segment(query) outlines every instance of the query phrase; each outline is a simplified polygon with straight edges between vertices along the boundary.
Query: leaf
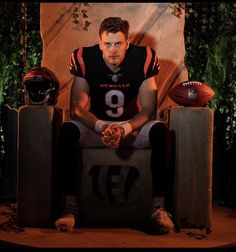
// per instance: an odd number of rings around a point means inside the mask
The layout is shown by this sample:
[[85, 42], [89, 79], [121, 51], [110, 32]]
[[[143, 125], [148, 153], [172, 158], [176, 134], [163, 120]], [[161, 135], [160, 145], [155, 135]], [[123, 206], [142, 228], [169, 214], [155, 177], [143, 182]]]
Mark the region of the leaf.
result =
[[84, 18], [88, 18], [88, 15], [86, 14], [87, 12], [87, 10], [83, 10], [81, 11], [82, 13], [82, 17]]
[[73, 18], [77, 18], [79, 15], [77, 13], [73, 13]]
[[76, 24], [78, 24], [80, 22], [76, 19], [75, 18], [72, 22]]
[[86, 21], [85, 22], [86, 27], [88, 27], [91, 23], [92, 22]]

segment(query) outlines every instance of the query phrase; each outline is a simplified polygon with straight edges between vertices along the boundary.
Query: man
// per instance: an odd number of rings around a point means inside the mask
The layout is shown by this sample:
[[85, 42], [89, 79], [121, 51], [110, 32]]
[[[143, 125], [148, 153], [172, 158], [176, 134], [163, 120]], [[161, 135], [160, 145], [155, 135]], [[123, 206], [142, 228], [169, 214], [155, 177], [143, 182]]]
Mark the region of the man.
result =
[[[157, 233], [169, 232], [174, 226], [169, 214], [164, 209], [164, 204], [167, 180], [168, 176], [167, 172], [169, 157], [169, 139], [168, 130], [164, 122], [154, 120], [156, 112], [157, 100], [157, 90], [155, 78], [159, 71], [158, 59], [154, 50], [148, 47], [134, 45], [129, 43], [129, 22], [118, 17], [110, 17], [103, 20], [99, 29], [100, 42], [94, 46], [78, 48], [72, 54], [70, 62], [70, 72], [75, 76], [71, 91], [71, 121], [66, 122], [62, 125], [60, 134], [58, 160], [62, 179], [60, 184], [64, 186], [63, 190], [64, 196], [64, 211], [61, 216], [55, 223], [56, 227], [61, 230], [72, 230], [77, 219], [78, 209], [76, 191], [76, 177], [78, 165], [76, 167], [76, 147], [78, 143], [82, 146], [104, 146], [108, 148], [115, 149], [125, 146], [130, 146], [136, 148], [143, 148], [151, 145], [152, 150], [151, 165], [153, 183], [153, 203], [151, 219]], [[69, 167], [69, 171], [65, 171], [65, 167]], [[158, 160], [154, 157], [158, 155]]]

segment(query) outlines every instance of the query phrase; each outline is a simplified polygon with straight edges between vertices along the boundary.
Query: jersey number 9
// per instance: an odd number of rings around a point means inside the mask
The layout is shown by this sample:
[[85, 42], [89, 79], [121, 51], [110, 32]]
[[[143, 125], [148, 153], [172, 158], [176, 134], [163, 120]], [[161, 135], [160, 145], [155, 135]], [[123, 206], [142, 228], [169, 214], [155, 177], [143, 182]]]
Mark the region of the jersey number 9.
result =
[[110, 91], [106, 93], [105, 97], [105, 101], [106, 105], [107, 105], [113, 109], [107, 110], [106, 111], [107, 115], [111, 117], [119, 117], [123, 114], [124, 110], [123, 105], [124, 107], [124, 95], [121, 91], [115, 90], [110, 90]]

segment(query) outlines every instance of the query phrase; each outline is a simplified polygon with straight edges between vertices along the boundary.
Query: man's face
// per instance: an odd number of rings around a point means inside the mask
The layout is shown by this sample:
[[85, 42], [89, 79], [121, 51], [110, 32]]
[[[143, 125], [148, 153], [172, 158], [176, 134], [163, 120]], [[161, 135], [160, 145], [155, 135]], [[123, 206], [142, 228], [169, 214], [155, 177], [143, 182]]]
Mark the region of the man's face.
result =
[[129, 44], [124, 35], [122, 32], [112, 33], [103, 32], [99, 43], [100, 48], [107, 63], [111, 65], [113, 67], [118, 67], [123, 60], [124, 60], [126, 51], [128, 48]]

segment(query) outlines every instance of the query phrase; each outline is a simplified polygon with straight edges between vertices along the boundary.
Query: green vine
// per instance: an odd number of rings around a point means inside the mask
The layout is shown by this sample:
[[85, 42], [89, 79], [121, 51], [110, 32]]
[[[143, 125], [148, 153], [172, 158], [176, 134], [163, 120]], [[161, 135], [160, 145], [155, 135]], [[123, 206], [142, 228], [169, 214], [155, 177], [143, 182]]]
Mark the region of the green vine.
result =
[[[225, 142], [227, 150], [231, 150], [235, 144], [236, 134], [236, 65], [235, 61], [236, 57], [236, 46], [235, 25], [236, 3], [186, 3], [185, 41], [186, 47], [186, 65], [189, 72], [189, 79], [203, 81], [213, 88], [215, 92], [215, 97], [208, 105], [217, 113], [223, 114], [225, 129]], [[220, 126], [216, 122], [216, 127]]]

